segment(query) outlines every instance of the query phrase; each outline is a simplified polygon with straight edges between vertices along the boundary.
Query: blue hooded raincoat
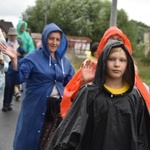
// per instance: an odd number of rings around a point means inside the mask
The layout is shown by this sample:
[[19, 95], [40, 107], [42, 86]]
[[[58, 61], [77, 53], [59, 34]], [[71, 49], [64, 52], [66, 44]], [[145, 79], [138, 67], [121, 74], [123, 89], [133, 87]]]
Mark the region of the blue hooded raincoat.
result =
[[[38, 150], [38, 144], [42, 128], [44, 121], [46, 109], [46, 102], [48, 95], [49, 97], [55, 84], [61, 97], [63, 93], [64, 87], [72, 77], [74, 74], [74, 70], [69, 60], [64, 56], [67, 48], [67, 40], [64, 34], [60, 28], [56, 24], [52, 23], [47, 25], [44, 29], [42, 36], [42, 41], [43, 47], [40, 48], [27, 55], [19, 62], [17, 71], [12, 69], [10, 73], [16, 83], [20, 83], [25, 82], [27, 83], [26, 88], [26, 95], [22, 102], [21, 111], [18, 120], [14, 142], [14, 150]], [[47, 39], [49, 34], [54, 31], [58, 31], [62, 32], [61, 42], [56, 52], [56, 56], [57, 60], [55, 63], [51, 58], [50, 53], [47, 46]]]

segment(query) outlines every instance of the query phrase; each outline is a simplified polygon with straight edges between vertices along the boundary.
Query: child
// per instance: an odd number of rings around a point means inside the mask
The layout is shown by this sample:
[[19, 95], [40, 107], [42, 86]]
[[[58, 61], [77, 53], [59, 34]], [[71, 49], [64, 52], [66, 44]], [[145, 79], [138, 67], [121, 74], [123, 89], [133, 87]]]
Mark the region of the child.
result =
[[150, 117], [149, 115], [143, 99], [135, 86], [134, 88], [134, 63], [132, 58], [129, 53], [128, 49], [121, 43], [115, 40], [109, 40], [102, 52], [99, 58], [95, 75], [93, 82], [86, 85], [81, 88], [76, 97], [71, 108], [57, 129], [55, 134], [48, 148], [50, 150], [149, 150], [150, 146]]
[[[85, 52], [86, 55], [88, 60], [90, 60], [94, 62], [97, 62], [97, 51], [96, 53], [99, 43], [100, 42], [94, 42], [91, 46], [90, 50]], [[85, 59], [85, 61], [86, 61], [86, 60]], [[84, 62], [83, 61], [83, 63], [84, 63]]]

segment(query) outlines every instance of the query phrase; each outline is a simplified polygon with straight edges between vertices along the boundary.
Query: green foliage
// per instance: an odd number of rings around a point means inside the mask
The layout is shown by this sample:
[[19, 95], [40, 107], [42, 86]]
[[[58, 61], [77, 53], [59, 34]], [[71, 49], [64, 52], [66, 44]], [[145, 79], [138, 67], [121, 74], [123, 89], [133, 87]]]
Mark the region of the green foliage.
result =
[[[57, 0], [53, 1], [49, 0], [37, 0], [35, 6], [27, 9], [23, 14], [23, 20], [25, 20], [29, 25], [33, 32], [42, 32], [42, 30], [45, 24], [44, 23], [44, 19], [46, 14], [46, 10], [48, 10], [47, 13], [47, 23], [52, 22], [54, 22], [58, 24], [63, 29], [66, 34], [70, 35], [83, 36], [87, 36], [91, 38], [93, 40], [99, 40], [102, 35], [102, 34], [109, 26], [110, 6], [110, 2], [102, 2], [98, 0], [74, 0], [76, 1], [66, 0], [65, 1]], [[49, 4], [48, 9], [46, 8], [45, 4]]]
[[[60, 26], [63, 30], [66, 35], [81, 36], [85, 36], [89, 37], [92, 41], [100, 41], [100, 40], [104, 33], [109, 27], [111, 6], [111, 2], [108, 0], [73, 0], [75, 1], [69, 0], [36, 0], [36, 3], [34, 7], [28, 7], [24, 13], [22, 15], [23, 19], [27, 22], [29, 27], [31, 28], [33, 32], [42, 32], [44, 27], [46, 23], [54, 22]], [[150, 27], [141, 22], [138, 22], [134, 20], [129, 20], [127, 14], [123, 9], [119, 9], [117, 13], [117, 25], [127, 36], [132, 44], [133, 53], [133, 57], [140, 58], [140, 62], [144, 64], [148, 64], [149, 60], [149, 56], [145, 59], [144, 52], [144, 45], [140, 44], [143, 42], [143, 34], [146, 32], [150, 32]]]
[[[36, 5], [33, 7], [29, 7], [23, 14], [23, 18], [29, 25], [33, 32], [42, 32], [43, 29], [46, 22], [48, 23], [53, 22], [57, 24], [62, 28], [66, 35], [81, 36], [86, 36], [92, 39], [92, 41], [99, 41], [103, 35], [103, 34], [108, 27], [109, 27], [110, 15], [111, 6], [111, 2], [107, 0], [103, 1], [97, 0], [73, 0], [75, 1], [69, 0], [64, 0], [62, 4], [62, 0], [54, 0], [56, 1], [48, 0], [36, 0]], [[118, 23], [117, 21], [118, 27], [120, 27], [128, 36], [129, 34], [129, 38], [134, 44], [136, 39], [134, 31], [131, 24], [128, 20], [128, 16], [124, 10], [119, 10], [118, 13]], [[47, 19], [45, 18], [47, 15]]]
[[[42, 32], [46, 22], [47, 23], [54, 22], [58, 24], [63, 29], [66, 34], [71, 35], [82, 36], [86, 36], [90, 37], [93, 41], [99, 41], [103, 35], [105, 31], [109, 26], [110, 16], [111, 2], [108, 0], [74, 0], [75, 1], [69, 0], [64, 0], [62, 3], [62, 0], [36, 0], [36, 5], [33, 7], [28, 7], [24, 13], [22, 15], [24, 20], [28, 23], [33, 32]], [[128, 37], [130, 39], [134, 49], [135, 49], [137, 41], [139, 44], [143, 38], [143, 32], [148, 29], [150, 30], [150, 27], [146, 26], [146, 25], [140, 22], [137, 22], [133, 20], [129, 21], [127, 13], [122, 9], [118, 10], [118, 14], [117, 25]]]

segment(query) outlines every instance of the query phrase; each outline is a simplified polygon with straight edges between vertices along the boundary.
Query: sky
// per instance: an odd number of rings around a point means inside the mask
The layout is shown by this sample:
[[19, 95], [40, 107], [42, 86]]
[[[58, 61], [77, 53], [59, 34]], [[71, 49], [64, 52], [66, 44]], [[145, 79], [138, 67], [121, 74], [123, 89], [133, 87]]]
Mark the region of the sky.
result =
[[[149, 26], [150, 26], [150, 0], [118, 0], [117, 7], [117, 9], [124, 9], [127, 14], [128, 14], [129, 20], [132, 19], [138, 21], [140, 21], [144, 23]], [[0, 19], [4, 19], [6, 21], [11, 21], [13, 24], [15, 28], [18, 22], [21, 18], [22, 13], [30, 6], [34, 6], [35, 4], [35, 0], [0, 0]]]

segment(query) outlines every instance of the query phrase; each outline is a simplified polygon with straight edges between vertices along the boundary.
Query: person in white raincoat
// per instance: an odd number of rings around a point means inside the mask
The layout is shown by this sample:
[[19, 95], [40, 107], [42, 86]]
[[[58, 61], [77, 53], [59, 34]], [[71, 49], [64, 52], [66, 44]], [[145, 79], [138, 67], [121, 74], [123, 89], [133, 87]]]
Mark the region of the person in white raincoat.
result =
[[[8, 64], [10, 60], [10, 58], [6, 55], [1, 52], [1, 49], [0, 52], [0, 103], [3, 99], [4, 92], [5, 82], [5, 73], [8, 69]], [[0, 42], [4, 42], [5, 40], [5, 39], [1, 30], [0, 28]]]

